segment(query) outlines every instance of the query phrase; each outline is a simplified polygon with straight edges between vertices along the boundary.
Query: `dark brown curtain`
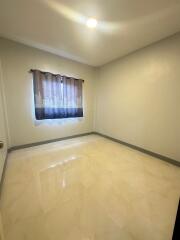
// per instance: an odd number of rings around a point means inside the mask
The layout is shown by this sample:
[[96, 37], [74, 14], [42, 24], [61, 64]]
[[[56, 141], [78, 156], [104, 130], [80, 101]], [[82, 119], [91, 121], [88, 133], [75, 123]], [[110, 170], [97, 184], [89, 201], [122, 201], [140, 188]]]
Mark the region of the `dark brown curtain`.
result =
[[83, 117], [82, 89], [82, 85], [83, 80], [68, 77], [54, 74], [47, 72], [42, 72], [38, 70], [31, 70], [33, 74], [34, 95], [35, 109], [35, 115], [37, 120], [46, 119], [70, 118], [79, 117]]

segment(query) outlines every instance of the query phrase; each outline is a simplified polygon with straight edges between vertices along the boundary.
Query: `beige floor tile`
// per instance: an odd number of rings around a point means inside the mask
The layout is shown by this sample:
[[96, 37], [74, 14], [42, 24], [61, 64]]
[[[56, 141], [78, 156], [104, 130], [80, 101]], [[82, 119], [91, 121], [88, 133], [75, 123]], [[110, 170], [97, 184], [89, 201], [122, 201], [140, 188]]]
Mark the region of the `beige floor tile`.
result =
[[84, 137], [62, 141], [16, 151], [12, 152], [9, 156], [0, 204], [0, 212], [1, 216], [0, 220], [0, 239], [5, 240], [96, 240], [170, 240], [172, 235], [180, 191], [180, 169], [172, 165], [96, 135], [92, 135]]

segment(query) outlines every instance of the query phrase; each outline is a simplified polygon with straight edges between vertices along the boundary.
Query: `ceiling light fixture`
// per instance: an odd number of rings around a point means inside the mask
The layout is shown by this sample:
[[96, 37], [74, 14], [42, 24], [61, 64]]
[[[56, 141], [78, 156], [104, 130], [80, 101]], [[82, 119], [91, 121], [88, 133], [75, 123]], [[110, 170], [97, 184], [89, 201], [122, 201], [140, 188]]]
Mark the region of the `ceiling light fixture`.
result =
[[86, 23], [86, 25], [90, 28], [95, 28], [97, 25], [97, 20], [93, 18], [89, 18]]

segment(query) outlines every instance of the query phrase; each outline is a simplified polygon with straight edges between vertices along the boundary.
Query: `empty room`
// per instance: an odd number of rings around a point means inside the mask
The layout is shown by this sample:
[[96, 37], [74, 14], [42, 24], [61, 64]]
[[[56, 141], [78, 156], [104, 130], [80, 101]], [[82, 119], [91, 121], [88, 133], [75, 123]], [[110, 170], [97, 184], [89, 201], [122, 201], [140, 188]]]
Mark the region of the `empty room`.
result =
[[179, 204], [180, 194], [180, 0], [110, 0], [0, 0], [0, 240], [179, 240], [180, 218], [180, 208]]

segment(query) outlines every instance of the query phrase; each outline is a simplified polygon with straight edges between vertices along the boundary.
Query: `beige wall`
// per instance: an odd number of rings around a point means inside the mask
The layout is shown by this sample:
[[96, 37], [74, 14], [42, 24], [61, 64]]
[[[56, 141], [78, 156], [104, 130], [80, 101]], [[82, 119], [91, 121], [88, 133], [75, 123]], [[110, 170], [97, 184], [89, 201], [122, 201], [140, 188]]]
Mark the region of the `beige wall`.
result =
[[95, 130], [102, 133], [126, 142], [180, 161], [180, 75], [180, 33], [170, 38], [145, 48], [123, 58], [108, 64], [100, 68], [99, 73], [99, 79], [97, 82], [97, 91], [96, 122]]
[[[4, 76], [4, 82], [7, 105], [7, 111], [9, 123], [10, 135], [10, 146], [20, 145], [35, 142], [52, 139], [78, 134], [89, 132], [93, 131], [93, 118], [94, 96], [95, 69], [91, 67], [69, 60], [62, 58], [46, 52], [7, 40], [0, 38], [0, 49], [2, 61], [2, 65]], [[28, 72], [31, 68], [35, 68], [55, 73], [59, 73], [84, 79], [85, 81], [84, 86], [84, 118], [80, 119], [67, 119], [60, 120], [35, 122], [34, 115], [32, 75]]]
[[[94, 68], [72, 61], [32, 48], [4, 39], [0, 39], [0, 49], [2, 61], [3, 76], [7, 106], [7, 112], [9, 123], [10, 146], [18, 145], [63, 137], [88, 132], [95, 130], [99, 132], [146, 149], [180, 161], [180, 148], [177, 147], [180, 140], [180, 109], [179, 105], [180, 99], [180, 33], [170, 38], [145, 48], [123, 58], [108, 64], [98, 69]], [[32, 76], [27, 71], [32, 68], [36, 68], [57, 73], [61, 73], [85, 79], [84, 88], [84, 103], [85, 117], [81, 120], [66, 119], [37, 123], [34, 118]]]
[[5, 146], [1, 149], [0, 150], [0, 180], [1, 180], [4, 164], [6, 158], [8, 145], [8, 135], [7, 122], [6, 107], [4, 91], [3, 80], [3, 74], [1, 64], [1, 58], [0, 60], [0, 141], [2, 141], [4, 145]]

